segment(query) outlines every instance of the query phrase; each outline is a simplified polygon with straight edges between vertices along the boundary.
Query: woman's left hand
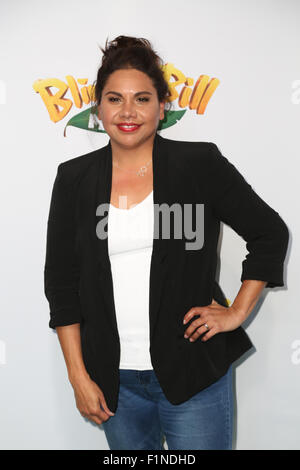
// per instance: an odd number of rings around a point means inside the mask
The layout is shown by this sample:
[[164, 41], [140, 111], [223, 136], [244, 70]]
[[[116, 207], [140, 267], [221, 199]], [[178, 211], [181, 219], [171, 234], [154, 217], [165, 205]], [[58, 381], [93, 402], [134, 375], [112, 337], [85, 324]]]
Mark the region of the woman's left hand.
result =
[[[191, 323], [186, 330], [184, 335], [188, 340], [193, 341], [197, 340], [202, 335], [201, 341], [206, 341], [216, 334], [222, 332], [231, 331], [239, 327], [243, 321], [242, 315], [232, 306], [230, 307], [225, 307], [213, 300], [211, 304], [203, 307], [194, 307], [189, 310], [184, 317], [185, 323], [188, 323], [194, 315], [201, 315]], [[205, 325], [205, 323], [208, 327], [208, 330]]]

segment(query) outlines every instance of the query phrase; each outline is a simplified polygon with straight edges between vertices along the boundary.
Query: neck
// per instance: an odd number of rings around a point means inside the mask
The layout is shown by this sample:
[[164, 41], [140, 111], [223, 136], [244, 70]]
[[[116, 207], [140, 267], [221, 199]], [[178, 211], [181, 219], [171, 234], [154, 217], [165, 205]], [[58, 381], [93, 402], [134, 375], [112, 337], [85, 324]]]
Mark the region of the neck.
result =
[[135, 146], [127, 147], [121, 145], [115, 141], [111, 140], [112, 155], [112, 160], [118, 164], [121, 168], [126, 169], [132, 169], [139, 168], [144, 165], [152, 159], [153, 145], [155, 136], [151, 136], [151, 137], [141, 144]]

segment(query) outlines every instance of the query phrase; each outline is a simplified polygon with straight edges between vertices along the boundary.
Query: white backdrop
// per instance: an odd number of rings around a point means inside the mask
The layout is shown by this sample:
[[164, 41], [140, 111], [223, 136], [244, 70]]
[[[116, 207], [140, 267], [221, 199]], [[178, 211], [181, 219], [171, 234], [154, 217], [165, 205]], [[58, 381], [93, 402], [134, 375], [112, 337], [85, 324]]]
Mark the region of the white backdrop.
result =
[[[186, 76], [197, 80], [201, 74], [220, 80], [202, 115], [173, 101], [175, 109], [186, 109], [184, 116], [173, 126], [161, 131], [161, 135], [175, 140], [212, 141], [241, 172], [259, 195], [280, 214], [290, 229], [291, 239], [286, 262], [285, 288], [265, 289], [258, 304], [244, 325], [256, 349], [235, 363], [237, 417], [236, 449], [300, 449], [300, 326], [297, 296], [299, 277], [300, 224], [298, 214], [299, 181], [300, 63], [300, 31], [299, 27], [300, 5], [297, 0], [222, 1], [174, 0], [170, 2], [133, 0], [108, 2], [100, 0], [64, 1], [10, 0], [0, 6], [1, 215], [1, 282], [0, 375], [1, 385], [0, 416], [0, 445], [2, 449], [108, 449], [104, 431], [79, 415], [56, 333], [48, 327], [49, 309], [43, 290], [43, 275], [47, 222], [51, 191], [59, 163], [106, 145], [109, 136], [69, 126], [64, 137], [64, 129], [70, 118], [90, 107], [85, 103], [79, 109], [69, 89], [65, 95], [73, 104], [64, 118], [54, 123], [40, 94], [32, 86], [39, 79], [57, 79], [67, 84], [67, 76], [73, 77], [81, 89], [84, 78], [89, 86], [94, 82], [101, 57], [99, 46], [121, 34], [148, 38], [166, 63], [172, 64]], [[222, 227], [220, 239], [220, 286], [232, 303], [240, 287], [241, 264], [246, 253], [245, 242], [227, 226]]]

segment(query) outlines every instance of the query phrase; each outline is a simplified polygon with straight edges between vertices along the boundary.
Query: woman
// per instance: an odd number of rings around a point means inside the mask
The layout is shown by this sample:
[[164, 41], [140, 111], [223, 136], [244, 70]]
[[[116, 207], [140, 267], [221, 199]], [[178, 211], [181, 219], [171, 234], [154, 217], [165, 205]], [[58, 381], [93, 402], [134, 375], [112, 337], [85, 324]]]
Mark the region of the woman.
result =
[[[232, 363], [253, 346], [241, 325], [254, 307], [264, 287], [283, 286], [283, 266], [289, 238], [287, 227], [281, 217], [257, 195], [234, 166], [223, 156], [214, 143], [175, 141], [158, 136], [157, 131], [169, 93], [161, 68], [161, 61], [147, 40], [121, 36], [106, 46], [95, 88], [98, 116], [111, 141], [100, 150], [60, 163], [53, 190], [48, 223], [45, 271], [45, 292], [50, 305], [50, 327], [57, 330], [79, 412], [85, 417], [103, 426], [110, 449], [164, 449], [162, 439], [166, 438], [168, 449], [232, 449], [233, 411]], [[215, 279], [216, 253], [221, 220], [231, 226], [247, 243], [248, 254], [243, 262], [240, 290], [230, 308]], [[167, 208], [160, 223], [157, 213], [158, 206]], [[170, 231], [161, 235], [160, 228], [167, 221]], [[170, 223], [170, 208], [175, 205], [174, 224]]]

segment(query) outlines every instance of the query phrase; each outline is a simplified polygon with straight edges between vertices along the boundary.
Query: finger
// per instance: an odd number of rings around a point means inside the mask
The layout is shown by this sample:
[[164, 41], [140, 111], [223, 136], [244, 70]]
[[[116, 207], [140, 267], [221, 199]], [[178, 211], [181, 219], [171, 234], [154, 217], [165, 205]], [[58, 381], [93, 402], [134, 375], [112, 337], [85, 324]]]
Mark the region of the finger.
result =
[[206, 321], [201, 318], [200, 317], [196, 319], [192, 321], [192, 322], [185, 331], [184, 333], [184, 337], [187, 338], [188, 338], [195, 333], [195, 329], [196, 330]]
[[101, 418], [101, 419], [97, 416], [99, 415], [94, 415], [90, 414], [89, 419], [97, 424], [102, 424], [103, 421], [108, 421], [106, 420], [110, 418], [106, 415], [106, 418]]
[[112, 416], [114, 416], [114, 414], [115, 413], [111, 412], [106, 403], [104, 396], [102, 396], [99, 398], [100, 402], [100, 408], [101, 406], [103, 410], [108, 414]]
[[97, 424], [101, 424], [101, 422], [106, 421], [110, 418], [110, 415], [108, 414], [104, 411], [101, 410], [103, 409], [94, 409], [88, 414], [88, 418], [93, 421], [97, 423]]
[[210, 339], [212, 337], [218, 332], [216, 328], [212, 327], [201, 339], [201, 341], [205, 342], [206, 341]]
[[202, 312], [203, 307], [194, 307], [191, 309], [184, 315], [183, 320], [183, 324], [185, 324], [195, 315], [200, 315]]
[[207, 328], [202, 324], [190, 337], [189, 339], [190, 341], [194, 341], [198, 339], [199, 337], [208, 332]]

